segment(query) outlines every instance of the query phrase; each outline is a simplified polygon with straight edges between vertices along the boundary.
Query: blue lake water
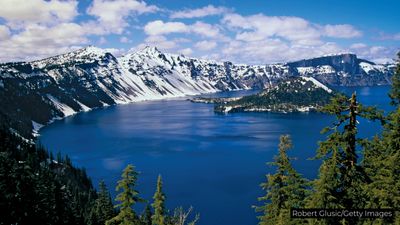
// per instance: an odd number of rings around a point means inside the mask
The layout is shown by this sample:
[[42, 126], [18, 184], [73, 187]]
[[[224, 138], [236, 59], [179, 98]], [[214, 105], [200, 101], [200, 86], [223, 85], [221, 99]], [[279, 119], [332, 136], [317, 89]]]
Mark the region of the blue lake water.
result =
[[[160, 173], [163, 178], [168, 208], [193, 206], [195, 211], [200, 213], [200, 225], [252, 225], [257, 223], [256, 214], [251, 206], [258, 204], [257, 197], [264, 194], [258, 185], [265, 180], [265, 174], [274, 172], [274, 168], [268, 167], [265, 163], [271, 161], [276, 153], [280, 134], [291, 134], [295, 148], [289, 154], [297, 160], [293, 163], [297, 170], [308, 178], [315, 178], [320, 162], [308, 159], [315, 155], [318, 140], [323, 140], [324, 136], [320, 134], [320, 130], [332, 122], [334, 117], [318, 113], [293, 113], [289, 114], [267, 113], [240, 113], [224, 115], [213, 114], [213, 105], [189, 102], [184, 99], [142, 102], [125, 105], [120, 105], [78, 114], [53, 123], [40, 131], [40, 142], [55, 152], [59, 151], [70, 156], [75, 165], [86, 168], [96, 185], [103, 178], [115, 197], [114, 188], [123, 168], [129, 163], [134, 164], [139, 172], [138, 189], [143, 197], [150, 200], [154, 192], [157, 177]], [[360, 101], [367, 105], [378, 105], [388, 110], [389, 100], [387, 96], [388, 86], [375, 87], [339, 88], [346, 93], [357, 92]], [[360, 120], [361, 136], [370, 137], [380, 130], [378, 124]], [[208, 95], [212, 96], [234, 96], [248, 94], [252, 92], [230, 92]], [[137, 210], [144, 208], [142, 203]]]

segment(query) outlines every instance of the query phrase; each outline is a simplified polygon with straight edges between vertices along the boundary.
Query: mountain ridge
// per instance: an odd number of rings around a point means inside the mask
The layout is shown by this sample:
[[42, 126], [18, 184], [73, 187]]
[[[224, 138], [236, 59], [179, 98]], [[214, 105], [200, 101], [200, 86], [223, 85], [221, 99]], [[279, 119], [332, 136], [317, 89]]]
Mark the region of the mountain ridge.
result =
[[199, 59], [161, 52], [155, 47], [147, 47], [139, 51], [117, 57], [103, 49], [92, 46], [88, 46], [71, 52], [30, 62], [12, 62], [0, 64], [0, 113], [16, 124], [20, 124], [16, 130], [25, 134], [31, 133], [34, 125], [40, 124], [44, 125], [55, 119], [71, 115], [78, 112], [115, 104], [124, 104], [137, 101], [151, 100], [223, 91], [251, 89], [268, 89], [274, 87], [278, 82], [292, 77], [301, 76], [312, 77], [325, 85], [332, 86], [377, 85], [389, 84], [393, 69], [388, 66], [372, 64], [365, 60], [358, 60], [357, 56], [353, 54], [327, 56], [283, 64], [250, 65]]

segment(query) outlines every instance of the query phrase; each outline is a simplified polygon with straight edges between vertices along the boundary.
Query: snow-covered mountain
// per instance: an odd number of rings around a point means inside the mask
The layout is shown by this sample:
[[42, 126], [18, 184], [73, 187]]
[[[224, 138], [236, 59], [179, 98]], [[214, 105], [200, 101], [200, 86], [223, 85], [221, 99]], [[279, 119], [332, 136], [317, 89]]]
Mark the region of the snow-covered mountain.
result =
[[385, 85], [390, 84], [392, 75], [394, 70], [395, 65], [377, 65], [374, 63], [363, 59], [359, 59], [355, 54], [344, 53], [346, 54], [329, 55], [316, 58], [303, 60], [292, 62], [285, 64], [298, 71], [298, 75], [311, 76], [323, 83], [332, 86], [362, 86]]
[[19, 132], [26, 131], [30, 132], [34, 125], [45, 124], [54, 119], [74, 114], [74, 113], [108, 105], [128, 103], [136, 101], [149, 100], [230, 90], [253, 89], [267, 89], [274, 86], [280, 81], [293, 76], [307, 76], [312, 77], [327, 85], [365, 85], [388, 84], [394, 67], [379, 65], [363, 60], [358, 59], [355, 55], [349, 54], [322, 57], [283, 64], [263, 65], [248, 65], [197, 59], [184, 56], [163, 53], [154, 47], [147, 47], [140, 51], [117, 58], [110, 53], [96, 47], [90, 46], [69, 53], [31, 62], [20, 62], [0, 64], [0, 119], [8, 123]]

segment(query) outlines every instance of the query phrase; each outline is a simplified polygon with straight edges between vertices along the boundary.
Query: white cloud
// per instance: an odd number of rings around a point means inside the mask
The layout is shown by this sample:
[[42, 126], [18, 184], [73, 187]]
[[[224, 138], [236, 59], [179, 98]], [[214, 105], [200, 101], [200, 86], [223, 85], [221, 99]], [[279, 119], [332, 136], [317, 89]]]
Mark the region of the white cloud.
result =
[[[93, 16], [97, 19], [95, 20], [87, 16], [83, 21], [78, 22], [74, 22], [78, 14], [77, 9], [78, 1], [74, 0], [67, 1], [61, 0], [48, 1], [42, 0], [31, 0], [27, 1], [21, 0], [4, 0], [0, 2], [0, 19], [3, 19], [6, 26], [0, 24], [0, 50], [0, 61], [31, 60], [62, 53], [75, 49], [88, 44], [93, 44], [93, 38], [99, 44], [104, 44], [106, 41], [104, 35], [114, 33], [118, 34], [124, 32], [129, 25], [129, 20], [140, 14], [154, 12], [159, 10], [156, 6], [148, 5], [144, 1], [130, 0], [117, 0], [113, 1], [99, 0], [94, 0], [86, 10], [86, 14]], [[96, 39], [93, 35], [101, 35], [100, 39]], [[126, 38], [120, 38], [122, 42], [127, 41]], [[88, 37], [93, 37], [92, 42]]]
[[209, 5], [202, 8], [194, 9], [190, 9], [179, 11], [173, 12], [170, 16], [170, 18], [197, 18], [215, 15], [218, 15], [223, 14], [229, 12], [229, 9], [228, 9], [224, 7], [216, 7], [212, 5]]
[[129, 52], [135, 52], [144, 48], [147, 46], [154, 46], [158, 48], [159, 50], [172, 53], [176, 53], [180, 54], [191, 55], [194, 51], [190, 48], [185, 48], [181, 49], [183, 44], [187, 44], [191, 41], [190, 40], [183, 38], [174, 38], [170, 39], [162, 35], [158, 35], [154, 36], [148, 36], [144, 41], [144, 42], [130, 49]]
[[220, 31], [218, 27], [199, 21], [197, 21], [197, 22], [190, 26], [190, 30], [194, 33], [200, 34], [202, 36], [215, 38], [219, 36], [220, 36]]
[[352, 26], [347, 24], [342, 24], [340, 25], [328, 25], [324, 26], [323, 35], [325, 36], [339, 38], [351, 38], [358, 37], [362, 36], [362, 32], [356, 29]]
[[146, 34], [154, 36], [158, 35], [162, 35], [172, 33], [184, 33], [189, 32], [189, 27], [185, 24], [181, 22], [164, 22], [160, 20], [156, 20], [148, 23], [145, 25], [144, 30]]
[[329, 25], [323, 26], [314, 24], [300, 17], [288, 17], [268, 16], [261, 14], [251, 15], [246, 17], [238, 14], [228, 14], [223, 17], [222, 22], [232, 29], [237, 32], [236, 37], [237, 40], [252, 42], [253, 41], [260, 41], [268, 38], [279, 37], [297, 44], [306, 45], [318, 45], [322, 44], [321, 37], [324, 36], [338, 38], [349, 38], [361, 36], [361, 32], [350, 25], [345, 24], [339, 25]]
[[35, 24], [26, 26], [25, 30], [17, 34], [12, 35], [11, 37], [4, 41], [0, 42], [0, 49], [3, 49], [0, 53], [0, 61], [21, 60], [28, 60], [41, 58], [66, 52], [89, 43], [89, 41], [85, 35], [85, 30], [80, 25], [73, 23], [62, 23], [51, 27]]
[[60, 44], [74, 44], [78, 42], [86, 43], [86, 39], [84, 36], [85, 32], [80, 25], [73, 23], [62, 23], [55, 26], [49, 28], [49, 27], [37, 25], [31, 25], [26, 28], [22, 33], [13, 36], [13, 39], [16, 40], [22, 44], [29, 43], [46, 44], [53, 44], [51, 43]]
[[[218, 15], [223, 16], [219, 23], [208, 23], [201, 21], [192, 22], [164, 21], [157, 18], [142, 26], [135, 20], [139, 15], [162, 11], [158, 7], [139, 0], [94, 0], [84, 12], [84, 16], [78, 18], [78, 1], [74, 0], [67, 1], [61, 0], [0, 0], [0, 61], [36, 59], [66, 52], [88, 44], [96, 43], [100, 45], [106, 43], [109, 37], [108, 44], [112, 44], [109, 34], [119, 34], [119, 42], [124, 43], [133, 43], [127, 36], [135, 38], [136, 32], [143, 32], [147, 35], [142, 44], [137, 45], [134, 49], [142, 48], [147, 45], [157, 46], [161, 50], [165, 50], [188, 55], [196, 55], [199, 49], [204, 56], [220, 60], [224, 59], [242, 63], [261, 64], [295, 60], [351, 50], [358, 54], [362, 58], [378, 61], [382, 61], [394, 57], [397, 50], [393, 47], [375, 46], [369, 46], [363, 43], [355, 43], [345, 48], [332, 42], [328, 42], [326, 37], [335, 38], [357, 38], [363, 35], [361, 31], [348, 24], [317, 24], [300, 17], [288, 16], [269, 16], [262, 14], [257, 14], [245, 16], [238, 14], [227, 8], [210, 5], [200, 8], [177, 11], [170, 14], [170, 18], [199, 18]], [[400, 40], [400, 33], [388, 34], [381, 33], [377, 40]], [[109, 49], [116, 54], [122, 54], [124, 49]]]
[[181, 43], [187, 43], [191, 42], [191, 40], [187, 38], [178, 37], [173, 39], [176, 40], [174, 41]]
[[214, 49], [217, 45], [218, 44], [214, 41], [209, 41], [205, 40], [203, 41], [197, 42], [194, 46], [198, 49], [202, 51], [208, 51]]
[[[303, 18], [290, 16], [267, 16], [263, 14], [257, 14], [245, 16], [235, 13], [228, 13], [221, 19], [221, 23], [227, 27], [235, 36], [235, 40], [221, 47], [223, 49], [220, 57], [235, 61], [253, 64], [258, 63], [283, 62], [301, 59], [346, 51], [346, 49], [333, 42], [327, 42], [323, 37], [340, 38], [353, 38], [362, 36], [362, 32], [350, 25], [346, 24], [332, 25], [333, 24], [323, 25], [313, 23]], [[353, 48], [362, 47], [361, 45], [354, 45]]]
[[74, 0], [70, 1], [64, 1], [56, 0], [52, 1], [38, 0], [2, 0], [0, 3], [0, 17], [4, 19], [15, 28], [27, 23], [36, 23], [53, 24], [61, 22], [67, 22], [72, 21], [73, 18], [78, 15], [77, 8], [78, 2]]
[[112, 54], [117, 57], [118, 57], [126, 53], [127, 52], [123, 49], [111, 48], [107, 48], [103, 50]]
[[105, 32], [112, 33], [117, 33], [119, 34], [123, 32], [124, 28], [130, 24], [125, 20], [131, 16], [155, 12], [159, 10], [156, 6], [148, 5], [144, 1], [128, 0], [116, 0], [112, 1], [102, 0], [93, 0], [92, 4], [87, 10], [87, 14], [94, 16], [98, 19], [98, 24], [102, 27]]
[[258, 14], [245, 17], [237, 14], [229, 14], [224, 16], [222, 22], [230, 28], [237, 29], [236, 39], [243, 41], [259, 41], [274, 37], [280, 37], [294, 42], [313, 43], [318, 43], [320, 36], [321, 36], [317, 29], [313, 27], [310, 23], [302, 18], [296, 17], [286, 17], [266, 16], [262, 14]]
[[99, 41], [98, 39], [98, 44], [101, 45], [102, 45], [106, 43], [107, 43], [107, 39], [104, 37], [100, 37]]
[[253, 25], [249, 23], [249, 20], [252, 20], [252, 18], [263, 17], [263, 15], [261, 14], [254, 15], [250, 17], [244, 17], [238, 14], [234, 13], [230, 14], [228, 14], [223, 17], [221, 21], [229, 27], [233, 28], [252, 29], [253, 27]]
[[388, 34], [384, 32], [380, 32], [379, 35], [378, 39], [381, 40], [390, 40], [399, 41], [400, 39], [400, 33], [390, 34]]
[[173, 33], [186, 33], [197, 34], [203, 37], [207, 37], [217, 39], [217, 38], [221, 39], [226, 38], [220, 33], [220, 29], [217, 26], [202, 22], [198, 21], [193, 24], [187, 24], [180, 22], [164, 22], [161, 20], [156, 20], [148, 23], [144, 26], [144, 30], [146, 34], [150, 36], [154, 36], [165, 35]]
[[187, 56], [187, 55], [191, 55], [193, 52], [194, 51], [190, 48], [184, 48], [186, 49], [182, 49], [178, 51], [180, 53]]
[[75, 49], [78, 47], [89, 43], [86, 30], [81, 25], [72, 22], [78, 14], [77, 9], [78, 2], [74, 0], [69, 1], [53, 0], [55, 1], [35, 0], [26, 1], [22, 0], [4, 0], [0, 2], [0, 18], [4, 20], [4, 25], [0, 25], [0, 50], [0, 61], [32, 60], [62, 53]]
[[240, 41], [233, 41], [222, 47], [222, 52], [219, 58], [221, 58], [239, 63], [258, 64], [274, 63], [279, 62], [286, 62], [296, 60], [309, 58], [326, 54], [343, 52], [343, 49], [338, 46], [334, 43], [326, 43], [316, 46], [312, 46], [294, 45], [289, 42], [276, 38], [266, 39], [259, 41], [248, 42]]
[[124, 36], [123, 36], [118, 40], [122, 43], [131, 43], [131, 41], [128, 37]]
[[0, 40], [5, 40], [9, 38], [10, 36], [10, 31], [8, 27], [4, 25], [0, 25]]
[[172, 49], [177, 47], [177, 45], [176, 41], [172, 40], [168, 40], [166, 37], [162, 36], [150, 36], [145, 39], [145, 42], [143, 47], [146, 45], [156, 46], [161, 49]]
[[355, 43], [350, 46], [350, 49], [356, 53], [359, 58], [362, 58], [370, 60], [377, 63], [393, 63], [397, 52], [399, 51], [399, 48], [390, 47], [378, 46], [369, 46], [363, 43]]
[[363, 43], [357, 43], [353, 44], [349, 47], [352, 49], [362, 49], [367, 47], [367, 45]]

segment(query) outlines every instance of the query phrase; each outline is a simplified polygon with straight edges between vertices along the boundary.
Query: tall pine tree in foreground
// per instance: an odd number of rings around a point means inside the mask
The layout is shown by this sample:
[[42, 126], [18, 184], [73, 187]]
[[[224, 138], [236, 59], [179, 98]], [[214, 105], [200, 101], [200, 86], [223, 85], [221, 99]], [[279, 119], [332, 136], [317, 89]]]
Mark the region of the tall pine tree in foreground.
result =
[[154, 215], [152, 215], [152, 224], [155, 225], [165, 225], [165, 217], [166, 213], [165, 206], [165, 195], [162, 191], [162, 182], [161, 175], [159, 175], [157, 181], [157, 186], [156, 191], [153, 197], [154, 202], [152, 205], [152, 206], [154, 209]]
[[[329, 208], [336, 209], [345, 208], [349, 209], [354, 208], [364, 208], [367, 196], [363, 190], [363, 186], [369, 181], [363, 167], [358, 162], [358, 157], [357, 150], [365, 140], [357, 138], [357, 117], [373, 120], [382, 120], [383, 115], [373, 107], [365, 107], [357, 102], [356, 94], [354, 92], [351, 98], [341, 95], [337, 96], [325, 107], [323, 111], [336, 116], [336, 121], [333, 127], [324, 128], [323, 133], [331, 132], [326, 141], [320, 142], [316, 158], [323, 160], [319, 171], [319, 177], [313, 182], [313, 193], [310, 195], [307, 206], [311, 208]], [[321, 224], [337, 224], [337, 219], [324, 219], [320, 220], [311, 220], [312, 223]], [[341, 221], [344, 224], [356, 224], [358, 221], [355, 217]]]
[[291, 165], [290, 160], [287, 154], [287, 151], [292, 148], [292, 143], [289, 135], [280, 136], [279, 154], [275, 156], [275, 161], [269, 164], [277, 167], [276, 173], [272, 175], [267, 175], [267, 181], [261, 184], [261, 186], [266, 193], [266, 195], [258, 199], [265, 204], [256, 208], [256, 211], [264, 213], [259, 218], [259, 225], [295, 224], [301, 224], [306, 221], [299, 219], [292, 220], [290, 217], [290, 208], [300, 208], [304, 206], [303, 203], [306, 196], [306, 187], [307, 183], [305, 179], [300, 176]]
[[[400, 209], [400, 52], [398, 53], [399, 59], [395, 73], [392, 79], [392, 87], [389, 96], [391, 100], [391, 104], [394, 106], [394, 110], [388, 114], [382, 135], [381, 137], [377, 136], [371, 141], [366, 144], [363, 165], [367, 173], [371, 180], [369, 184], [364, 187], [368, 195], [367, 207], [372, 208], [385, 208]], [[400, 224], [400, 214], [397, 212], [395, 224]], [[386, 221], [376, 220], [374, 224], [384, 224], [392, 221]]]
[[123, 171], [121, 178], [123, 178], [117, 183], [116, 191], [122, 191], [117, 196], [115, 200], [120, 203], [116, 206], [120, 211], [118, 215], [107, 221], [106, 220], [106, 225], [112, 225], [116, 224], [123, 225], [140, 225], [141, 223], [138, 217], [135, 212], [132, 208], [137, 202], [142, 202], [143, 200], [138, 196], [139, 194], [135, 188], [138, 175], [133, 165], [129, 164]]

